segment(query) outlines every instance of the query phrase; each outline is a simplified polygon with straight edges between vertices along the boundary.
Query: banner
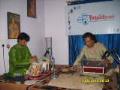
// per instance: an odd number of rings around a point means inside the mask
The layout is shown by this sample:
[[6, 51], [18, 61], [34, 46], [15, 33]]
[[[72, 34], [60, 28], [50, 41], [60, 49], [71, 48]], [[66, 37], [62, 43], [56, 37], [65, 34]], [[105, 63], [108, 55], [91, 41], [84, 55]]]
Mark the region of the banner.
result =
[[66, 8], [66, 25], [67, 23], [66, 27], [67, 33], [69, 35], [77, 35], [82, 34], [86, 32], [91, 32], [95, 34], [107, 34], [120, 33], [120, 9], [119, 11], [120, 5], [120, 0], [116, 0], [114, 1], [98, 2], [93, 3], [89, 3], [73, 5], [67, 5]]

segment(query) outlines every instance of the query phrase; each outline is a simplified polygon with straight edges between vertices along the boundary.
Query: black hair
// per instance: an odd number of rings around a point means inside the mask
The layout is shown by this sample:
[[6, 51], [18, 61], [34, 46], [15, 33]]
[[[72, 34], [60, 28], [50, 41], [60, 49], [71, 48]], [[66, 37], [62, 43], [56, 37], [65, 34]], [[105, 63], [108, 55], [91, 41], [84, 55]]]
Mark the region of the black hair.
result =
[[29, 35], [23, 32], [19, 34], [17, 40], [19, 43], [19, 40], [26, 40], [28, 42], [30, 39]]
[[86, 41], [84, 40], [88, 37], [90, 37], [96, 44], [97, 40], [94, 34], [90, 33], [91, 32], [87, 32], [83, 34], [83, 40]]

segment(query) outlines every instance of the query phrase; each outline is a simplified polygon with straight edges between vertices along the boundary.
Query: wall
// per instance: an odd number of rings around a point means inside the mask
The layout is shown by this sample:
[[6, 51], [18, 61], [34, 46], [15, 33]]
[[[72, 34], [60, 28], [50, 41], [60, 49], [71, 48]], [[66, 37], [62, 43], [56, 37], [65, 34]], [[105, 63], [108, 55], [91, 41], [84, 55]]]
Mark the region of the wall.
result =
[[65, 27], [66, 29], [65, 20], [65, 0], [44, 0], [45, 10], [45, 36], [48, 37], [52, 37], [53, 45], [53, 56], [54, 56], [56, 60], [56, 64], [68, 64], [68, 35], [67, 37], [66, 32]]
[[[1, 37], [1, 33], [0, 35], [0, 72], [3, 72], [4, 71], [3, 66], [3, 65], [2, 58], [3, 60], [2, 55], [2, 50], [1, 41], [2, 43]], [[1, 26], [2, 22], [1, 21], [2, 17], [1, 19], [1, 12], [0, 15], [0, 33], [2, 28]], [[0, 1], [0, 13], [2, 9], [1, 7], [2, 5], [1, 4], [1, 0]]]
[[29, 41], [28, 45], [30, 48], [31, 52], [33, 55], [37, 55], [39, 57], [43, 55], [45, 46], [44, 33], [44, 1], [42, 0], [36, 0], [37, 2], [37, 18], [33, 18], [27, 17], [27, 0], [0, 0], [0, 74], [4, 73], [3, 59], [2, 54], [2, 49], [1, 45], [4, 44], [5, 44], [5, 57], [7, 72], [9, 67], [8, 60], [8, 51], [9, 51], [6, 47], [7, 44], [10, 44], [11, 46], [15, 44], [16, 44], [16, 40], [9, 39], [8, 41], [7, 36], [7, 12], [9, 12], [16, 13], [20, 15], [21, 32], [25, 32], [29, 34], [31, 38], [30, 43]]

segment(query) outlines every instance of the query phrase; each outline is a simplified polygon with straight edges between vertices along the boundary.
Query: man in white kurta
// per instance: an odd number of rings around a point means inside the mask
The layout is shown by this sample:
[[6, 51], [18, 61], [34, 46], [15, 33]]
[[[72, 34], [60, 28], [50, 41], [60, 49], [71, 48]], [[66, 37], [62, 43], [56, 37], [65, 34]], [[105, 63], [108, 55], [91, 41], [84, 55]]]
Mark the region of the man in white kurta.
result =
[[[82, 50], [80, 54], [80, 56], [79, 54], [74, 64], [75, 65], [80, 65], [81, 64], [81, 60], [84, 58], [88, 59], [89, 60], [102, 60], [102, 57], [107, 50], [105, 46], [102, 44], [96, 41], [96, 39], [94, 35], [90, 33], [85, 33], [83, 36], [83, 40], [85, 41], [85, 45]], [[111, 56], [110, 56], [106, 59], [109, 59], [105, 61], [107, 61], [108, 64], [108, 62], [111, 63], [112, 63], [112, 59], [113, 60]]]

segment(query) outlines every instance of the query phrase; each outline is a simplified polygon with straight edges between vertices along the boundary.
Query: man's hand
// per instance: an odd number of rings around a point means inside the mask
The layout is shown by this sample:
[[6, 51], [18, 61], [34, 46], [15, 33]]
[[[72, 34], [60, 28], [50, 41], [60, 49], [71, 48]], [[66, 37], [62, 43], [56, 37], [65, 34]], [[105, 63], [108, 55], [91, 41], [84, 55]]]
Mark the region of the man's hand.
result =
[[111, 64], [110, 60], [106, 59], [107, 60], [103, 60], [103, 62], [102, 62], [105, 67], [109, 67]]
[[78, 72], [82, 71], [82, 67], [79, 65], [75, 65], [72, 67], [74, 71]]
[[32, 63], [33, 62], [37, 62], [38, 59], [37, 56], [32, 56], [31, 59], [30, 63], [31, 62]]

